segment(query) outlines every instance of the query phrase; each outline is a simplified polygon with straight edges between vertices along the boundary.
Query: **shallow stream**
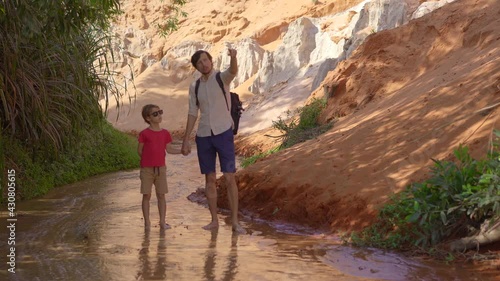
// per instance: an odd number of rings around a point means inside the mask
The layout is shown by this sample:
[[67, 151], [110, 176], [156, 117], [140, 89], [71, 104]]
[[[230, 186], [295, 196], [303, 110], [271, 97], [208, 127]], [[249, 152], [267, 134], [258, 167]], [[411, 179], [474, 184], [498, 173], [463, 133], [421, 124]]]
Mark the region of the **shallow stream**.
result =
[[[15, 233], [16, 266], [14, 275], [7, 271], [7, 243], [2, 243], [2, 268], [0, 280], [19, 280], [23, 281], [46, 280], [100, 280], [104, 281], [145, 280], [173, 280], [177, 281], [218, 280], [266, 281], [291, 280], [487, 280], [466, 268], [409, 259], [394, 253], [343, 246], [338, 239], [296, 226], [253, 221], [243, 218], [242, 224], [250, 233], [246, 235], [233, 235], [225, 213], [219, 214], [220, 226], [218, 231], [206, 231], [200, 228], [209, 222], [209, 212], [205, 207], [187, 200], [187, 196], [203, 185], [203, 177], [199, 174], [195, 153], [187, 157], [169, 155], [167, 159], [169, 191], [167, 195], [167, 221], [173, 228], [165, 231], [153, 226], [150, 231], [144, 231], [140, 203], [138, 170], [120, 172], [99, 176], [73, 184], [57, 188], [42, 198], [21, 202], [16, 205], [18, 214]], [[153, 195], [151, 203], [151, 223], [158, 222], [156, 199]], [[2, 226], [0, 233], [3, 240], [7, 241], [8, 229]], [[0, 220], [7, 221], [7, 213], [2, 209]]]

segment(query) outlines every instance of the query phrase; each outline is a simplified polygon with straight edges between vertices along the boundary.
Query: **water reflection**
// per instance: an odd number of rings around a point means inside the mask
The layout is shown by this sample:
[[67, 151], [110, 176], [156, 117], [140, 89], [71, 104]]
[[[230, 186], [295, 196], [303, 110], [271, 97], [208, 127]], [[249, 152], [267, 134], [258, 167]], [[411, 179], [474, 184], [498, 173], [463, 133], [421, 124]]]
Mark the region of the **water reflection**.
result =
[[[151, 230], [146, 229], [144, 232], [142, 247], [139, 253], [140, 268], [136, 276], [136, 280], [166, 280], [166, 256], [167, 254], [166, 249], [165, 230], [161, 229], [159, 232], [159, 237], [157, 245], [156, 254], [156, 258], [152, 256], [155, 254], [150, 252], [151, 238]], [[157, 262], [153, 265], [154, 260]]]
[[233, 280], [237, 273], [238, 265], [238, 261], [237, 263], [238, 258], [237, 247], [238, 239], [239, 235], [235, 232], [232, 233], [231, 244], [231, 249], [228, 258], [228, 264], [227, 269], [224, 273], [224, 277], [222, 280], [226, 281]]
[[[204, 272], [204, 280], [211, 281], [216, 280], [215, 270], [217, 262], [217, 253], [222, 251], [217, 249], [217, 245], [218, 229], [213, 229], [215, 230], [211, 230], [211, 237], [205, 257]], [[219, 280], [228, 281], [235, 280], [238, 270], [238, 256], [237, 249], [238, 239], [239, 235], [235, 232], [233, 232], [231, 238], [231, 242], [230, 251], [227, 257], [227, 265], [223, 273], [222, 279], [216, 279]]]
[[212, 229], [211, 232], [211, 237], [206, 254], [205, 255], [204, 275], [204, 279], [210, 281], [215, 280], [215, 273], [214, 273], [216, 261], [217, 252], [216, 251], [216, 244], [218, 233], [218, 229]]

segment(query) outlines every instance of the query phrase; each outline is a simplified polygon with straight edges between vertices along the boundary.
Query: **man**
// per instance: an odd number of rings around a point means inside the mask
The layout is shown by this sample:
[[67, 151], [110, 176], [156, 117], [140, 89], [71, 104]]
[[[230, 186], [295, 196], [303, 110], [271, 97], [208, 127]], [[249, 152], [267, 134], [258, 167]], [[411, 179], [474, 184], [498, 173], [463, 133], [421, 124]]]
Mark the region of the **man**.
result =
[[226, 99], [216, 79], [217, 72], [213, 68], [212, 56], [204, 50], [197, 51], [191, 58], [191, 63], [202, 75], [199, 82], [197, 97], [195, 91], [197, 81], [191, 84], [189, 90], [189, 108], [186, 129], [181, 150], [183, 155], [188, 155], [191, 151], [191, 146], [189, 138], [198, 117], [198, 110], [201, 114], [196, 137], [197, 152], [201, 173], [205, 175], [206, 184], [205, 191], [211, 215], [211, 222], [202, 228], [208, 230], [218, 228], [217, 209], [216, 170], [216, 156], [218, 156], [221, 170], [227, 182], [229, 204], [231, 208], [231, 221], [233, 231], [241, 233], [247, 232], [239, 225], [238, 216], [238, 189], [235, 178], [236, 167], [234, 143], [234, 137], [232, 129], [234, 125], [230, 112], [230, 96], [229, 85], [236, 76], [238, 69], [235, 49], [229, 48], [227, 53], [230, 57], [230, 65], [228, 69], [220, 73], [220, 77], [223, 82], [226, 94]]

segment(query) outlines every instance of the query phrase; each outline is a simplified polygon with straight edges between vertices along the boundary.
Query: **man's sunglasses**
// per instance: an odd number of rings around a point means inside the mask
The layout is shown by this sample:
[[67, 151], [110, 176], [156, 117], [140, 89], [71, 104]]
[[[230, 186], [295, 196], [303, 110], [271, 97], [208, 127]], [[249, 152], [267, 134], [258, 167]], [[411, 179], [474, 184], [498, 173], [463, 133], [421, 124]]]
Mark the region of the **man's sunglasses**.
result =
[[152, 117], [157, 117], [158, 115], [162, 115], [163, 114], [163, 110], [157, 110], [159, 111], [152, 112], [150, 115], [154, 116]]

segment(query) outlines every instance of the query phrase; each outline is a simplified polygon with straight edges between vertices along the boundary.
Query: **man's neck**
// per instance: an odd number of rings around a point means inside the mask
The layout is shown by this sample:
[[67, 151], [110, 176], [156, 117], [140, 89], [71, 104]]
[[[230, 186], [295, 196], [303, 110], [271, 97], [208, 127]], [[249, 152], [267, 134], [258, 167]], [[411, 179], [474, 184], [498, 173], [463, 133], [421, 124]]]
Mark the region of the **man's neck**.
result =
[[210, 76], [214, 70], [212, 69], [209, 73], [205, 74], [202, 74], [201, 79], [203, 81], [207, 81]]

